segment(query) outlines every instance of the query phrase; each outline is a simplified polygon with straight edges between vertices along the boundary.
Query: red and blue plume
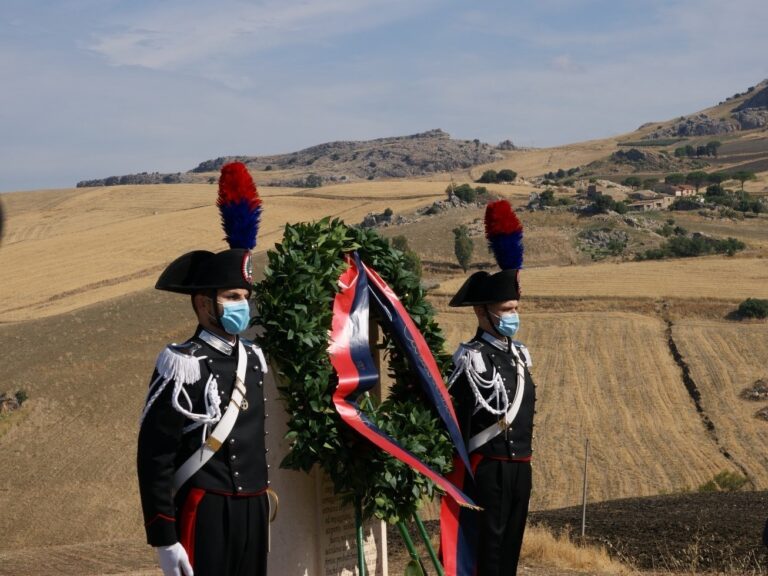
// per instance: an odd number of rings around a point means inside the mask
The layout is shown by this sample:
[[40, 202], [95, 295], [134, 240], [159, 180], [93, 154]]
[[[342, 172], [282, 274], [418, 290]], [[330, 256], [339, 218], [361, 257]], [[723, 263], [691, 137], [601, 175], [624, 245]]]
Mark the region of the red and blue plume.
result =
[[262, 207], [256, 186], [245, 165], [240, 162], [233, 162], [222, 166], [217, 203], [221, 215], [222, 225], [230, 248], [239, 248], [251, 250], [255, 247]]
[[523, 265], [523, 226], [507, 200], [500, 200], [487, 204], [485, 218], [485, 233], [490, 249], [493, 253], [498, 264], [502, 270], [511, 269], [521, 269]]

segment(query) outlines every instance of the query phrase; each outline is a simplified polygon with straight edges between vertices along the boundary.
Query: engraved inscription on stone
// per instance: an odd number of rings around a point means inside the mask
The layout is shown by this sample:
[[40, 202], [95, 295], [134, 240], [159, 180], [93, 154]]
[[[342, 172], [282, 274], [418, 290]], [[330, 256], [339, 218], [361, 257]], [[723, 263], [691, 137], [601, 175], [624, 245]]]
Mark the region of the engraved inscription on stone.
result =
[[[358, 574], [354, 510], [352, 506], [343, 506], [339, 497], [333, 494], [332, 482], [325, 475], [321, 481], [318, 496], [320, 507], [320, 535], [323, 572], [324, 576], [353, 576]], [[386, 571], [383, 565], [383, 555], [379, 553], [379, 548], [385, 549], [386, 543], [381, 541], [381, 537], [386, 537], [380, 521], [370, 521], [363, 524], [363, 528], [366, 571], [366, 576], [386, 576]]]

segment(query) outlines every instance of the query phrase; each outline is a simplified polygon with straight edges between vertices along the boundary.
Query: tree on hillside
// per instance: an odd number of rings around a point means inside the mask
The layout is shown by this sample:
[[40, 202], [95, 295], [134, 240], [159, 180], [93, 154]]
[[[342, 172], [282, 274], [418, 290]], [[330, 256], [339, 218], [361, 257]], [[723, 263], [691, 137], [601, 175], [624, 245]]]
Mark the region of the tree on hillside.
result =
[[473, 248], [474, 248], [473, 242], [469, 236], [467, 227], [464, 224], [458, 227], [453, 229], [454, 237], [454, 251], [458, 262], [464, 272], [466, 273], [469, 267], [472, 257]]
[[641, 186], [642, 182], [640, 178], [636, 176], [629, 176], [623, 180], [622, 185], [629, 186], [633, 188], [638, 188]]
[[720, 184], [732, 178], [730, 175], [724, 172], [715, 172], [708, 175], [708, 182], [714, 184]]
[[666, 184], [673, 185], [677, 185], [681, 184], [685, 182], [685, 175], [681, 173], [673, 173], [666, 176], [664, 180]]
[[554, 192], [552, 189], [548, 188], [541, 193], [538, 198], [540, 207], [553, 206], [555, 203]]
[[510, 169], [502, 169], [497, 173], [497, 178], [499, 182], [512, 182], [517, 178], [517, 173]]
[[685, 178], [686, 183], [688, 183], [694, 186], [698, 195], [701, 185], [708, 181], [708, 174], [703, 171], [694, 171], [687, 174]]
[[707, 153], [707, 155], [717, 157], [718, 155], [718, 150], [722, 144], [720, 141], [710, 141], [705, 146]]
[[755, 173], [747, 171], [738, 171], [734, 173], [733, 172], [732, 177], [737, 180], [741, 183], [741, 190], [744, 191], [744, 185], [745, 181], [752, 181], [757, 179]]
[[495, 170], [486, 170], [477, 181], [479, 183], [498, 183], [499, 179], [498, 174]]

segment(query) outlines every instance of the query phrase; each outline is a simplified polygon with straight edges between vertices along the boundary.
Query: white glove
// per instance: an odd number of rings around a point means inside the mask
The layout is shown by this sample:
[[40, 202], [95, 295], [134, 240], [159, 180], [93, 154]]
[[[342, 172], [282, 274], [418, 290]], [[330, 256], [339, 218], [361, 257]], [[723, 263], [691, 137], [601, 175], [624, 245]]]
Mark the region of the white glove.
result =
[[163, 572], [164, 576], [193, 576], [193, 570], [188, 558], [187, 552], [179, 542], [172, 545], [155, 547], [158, 555], [159, 564]]

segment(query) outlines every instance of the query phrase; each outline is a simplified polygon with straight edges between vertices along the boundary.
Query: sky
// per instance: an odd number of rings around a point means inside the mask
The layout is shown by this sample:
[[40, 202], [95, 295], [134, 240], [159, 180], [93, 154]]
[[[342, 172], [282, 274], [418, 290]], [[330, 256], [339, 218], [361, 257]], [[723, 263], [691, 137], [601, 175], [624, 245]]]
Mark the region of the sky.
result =
[[1, 0], [0, 19], [0, 192], [71, 187], [81, 180], [141, 172], [184, 172], [205, 160], [228, 155], [266, 155], [290, 152], [325, 142], [400, 136], [439, 128], [460, 139], [477, 139], [493, 144], [509, 139], [519, 146], [546, 147], [611, 136], [633, 130], [645, 122], [666, 120], [709, 107], [768, 78], [768, 2], [761, 0]]

